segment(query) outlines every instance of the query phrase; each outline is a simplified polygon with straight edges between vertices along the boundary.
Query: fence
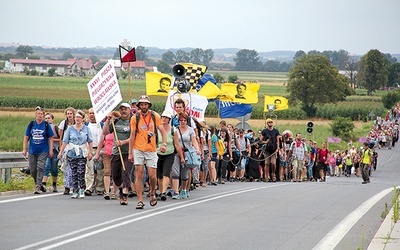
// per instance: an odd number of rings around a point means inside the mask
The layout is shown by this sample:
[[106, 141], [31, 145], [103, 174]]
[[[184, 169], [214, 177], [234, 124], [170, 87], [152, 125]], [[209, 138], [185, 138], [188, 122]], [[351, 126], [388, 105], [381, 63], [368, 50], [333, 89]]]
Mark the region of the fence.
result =
[[28, 162], [24, 157], [21, 152], [1, 152], [0, 155], [0, 180], [4, 181], [5, 182], [9, 181], [11, 177], [11, 173], [13, 168], [22, 168], [27, 167], [29, 166]]

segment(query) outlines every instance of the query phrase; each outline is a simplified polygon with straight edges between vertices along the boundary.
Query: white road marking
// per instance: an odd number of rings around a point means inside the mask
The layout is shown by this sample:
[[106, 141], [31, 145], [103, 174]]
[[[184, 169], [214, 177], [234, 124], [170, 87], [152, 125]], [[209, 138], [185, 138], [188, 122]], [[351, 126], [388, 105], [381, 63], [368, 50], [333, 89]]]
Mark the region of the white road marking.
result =
[[[173, 204], [155, 209], [162, 209], [161, 211], [155, 212], [152, 210], [147, 210], [141, 213], [122, 217], [117, 219], [107, 221], [88, 227], [55, 237], [51, 238], [24, 246], [17, 248], [17, 250], [20, 250], [32, 248], [36, 248], [41, 245], [42, 245], [68, 237], [68, 239], [63, 241], [48, 245], [42, 248], [37, 248], [44, 250], [56, 248], [85, 238], [129, 224], [145, 219], [166, 213], [176, 210], [219, 199], [243, 193], [245, 193], [263, 189], [273, 188], [286, 185], [288, 184], [276, 184], [278, 185], [257, 187], [245, 188], [232, 191], [228, 191], [223, 193], [215, 194], [196, 199], [189, 200], [185, 203], [179, 205]], [[91, 231], [92, 230], [98, 227], [103, 227], [97, 230]], [[71, 236], [76, 234], [80, 234], [80, 235], [71, 238]], [[115, 224], [113, 223], [123, 220], [122, 222]], [[91, 230], [85, 234], [80, 233]], [[132, 217], [136, 218], [128, 219]], [[113, 225], [105, 226], [109, 224]]]
[[[347, 216], [328, 233], [312, 250], [327, 250], [334, 249], [354, 225], [358, 222], [360, 218], [366, 214], [376, 203], [393, 190], [393, 188], [388, 188], [375, 195], [366, 201], [357, 208], [351, 213]], [[400, 186], [396, 187], [399, 188]]]

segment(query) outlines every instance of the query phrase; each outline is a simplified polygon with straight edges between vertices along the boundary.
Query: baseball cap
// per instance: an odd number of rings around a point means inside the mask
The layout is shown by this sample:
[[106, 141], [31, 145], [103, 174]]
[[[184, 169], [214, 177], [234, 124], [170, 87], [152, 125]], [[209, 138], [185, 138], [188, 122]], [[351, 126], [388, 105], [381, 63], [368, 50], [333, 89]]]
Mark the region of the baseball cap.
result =
[[134, 103], [137, 103], [137, 99], [133, 98], [131, 101], [132, 105]]
[[271, 122], [272, 122], [274, 121], [270, 118], [268, 118], [267, 120], [266, 118], [266, 123]]
[[127, 103], [121, 103], [119, 107], [119, 108], [123, 107], [130, 108], [130, 105]]
[[172, 118], [172, 116], [170, 112], [166, 110], [164, 111], [163, 112], [161, 116], [162, 117], [166, 117], [170, 119]]

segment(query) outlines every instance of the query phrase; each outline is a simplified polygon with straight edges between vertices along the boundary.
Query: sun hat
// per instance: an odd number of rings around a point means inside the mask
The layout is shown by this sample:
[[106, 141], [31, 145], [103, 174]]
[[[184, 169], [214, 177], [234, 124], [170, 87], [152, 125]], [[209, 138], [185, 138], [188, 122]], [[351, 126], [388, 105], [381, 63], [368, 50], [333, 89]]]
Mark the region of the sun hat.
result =
[[130, 108], [130, 105], [127, 103], [121, 103], [119, 107], [119, 108], [123, 107]]
[[140, 96], [138, 101], [137, 104], [139, 107], [140, 103], [148, 103], [151, 108], [151, 104], [152, 106], [150, 99], [147, 95], [143, 95], [141, 96]]
[[170, 112], [166, 110], [164, 111], [163, 112], [161, 116], [162, 117], [166, 117], [170, 119], [172, 118], [172, 116]]

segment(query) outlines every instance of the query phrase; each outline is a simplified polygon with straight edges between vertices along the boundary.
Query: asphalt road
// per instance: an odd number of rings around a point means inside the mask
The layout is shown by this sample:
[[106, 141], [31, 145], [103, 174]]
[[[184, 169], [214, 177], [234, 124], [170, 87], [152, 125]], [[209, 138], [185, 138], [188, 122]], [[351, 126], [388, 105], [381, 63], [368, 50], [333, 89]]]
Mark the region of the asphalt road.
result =
[[324, 183], [229, 183], [215, 187], [209, 186], [192, 191], [190, 199], [159, 201], [157, 206], [151, 208], [147, 197], [145, 210], [135, 210], [136, 198], [129, 198], [129, 206], [120, 206], [117, 200], [106, 201], [100, 196], [93, 196], [75, 200], [61, 194], [21, 195], [0, 197], [0, 249], [174, 249], [185, 249], [189, 248], [212, 249], [366, 249], [382, 222], [381, 216], [386, 203], [391, 206], [393, 185], [399, 186], [399, 173], [400, 147], [392, 150], [379, 150], [378, 170], [373, 173], [370, 184], [362, 185], [361, 177], [331, 177]]

